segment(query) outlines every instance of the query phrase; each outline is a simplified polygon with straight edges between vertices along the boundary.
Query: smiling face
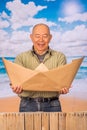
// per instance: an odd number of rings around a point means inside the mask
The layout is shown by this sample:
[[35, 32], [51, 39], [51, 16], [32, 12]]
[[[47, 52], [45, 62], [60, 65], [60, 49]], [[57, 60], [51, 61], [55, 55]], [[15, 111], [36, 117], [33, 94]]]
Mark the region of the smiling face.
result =
[[52, 37], [52, 34], [51, 36], [50, 31], [47, 25], [43, 24], [40, 24], [36, 25], [33, 29], [32, 34], [30, 34], [30, 37], [33, 43], [35, 51], [39, 54], [41, 55], [42, 54], [45, 52], [46, 52], [47, 48], [48, 50], [49, 43]]

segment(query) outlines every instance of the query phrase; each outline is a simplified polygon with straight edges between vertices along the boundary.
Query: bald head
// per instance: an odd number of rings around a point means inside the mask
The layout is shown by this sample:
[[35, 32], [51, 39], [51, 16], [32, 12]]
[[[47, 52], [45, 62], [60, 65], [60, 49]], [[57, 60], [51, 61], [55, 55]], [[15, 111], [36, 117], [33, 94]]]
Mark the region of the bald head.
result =
[[39, 27], [40, 28], [44, 28], [45, 27], [50, 35], [50, 30], [48, 26], [49, 25], [47, 25], [43, 23], [38, 23], [40, 24], [37, 24], [33, 27], [32, 32], [33, 33], [35, 32], [33, 31]]

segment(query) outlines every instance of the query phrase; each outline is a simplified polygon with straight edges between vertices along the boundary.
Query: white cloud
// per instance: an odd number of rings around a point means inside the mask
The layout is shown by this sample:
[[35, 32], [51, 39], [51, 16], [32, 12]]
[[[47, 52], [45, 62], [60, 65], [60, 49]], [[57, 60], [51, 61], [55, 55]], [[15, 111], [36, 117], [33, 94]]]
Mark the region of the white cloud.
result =
[[26, 51], [30, 49], [32, 45], [32, 43], [30, 41], [22, 39], [24, 40], [22, 41], [21, 39], [21, 41], [16, 39], [12, 39], [8, 38], [10, 39], [5, 41], [4, 39], [4, 41], [0, 41], [0, 56], [15, 56], [20, 53], [24, 51]]
[[53, 32], [52, 30], [53, 38], [50, 45], [51, 45], [51, 47], [55, 49], [63, 52], [68, 56], [73, 56], [75, 55], [80, 56], [84, 55], [85, 57], [87, 54], [87, 34], [86, 36], [87, 32], [87, 28], [83, 25], [79, 26], [76, 26], [73, 30], [69, 31], [67, 31], [63, 33], [57, 31]]
[[[34, 2], [30, 2], [27, 4], [26, 5], [20, 2], [22, 1], [18, 0], [20, 1], [16, 0], [12, 2], [8, 2], [6, 6], [8, 10], [12, 11], [11, 12], [11, 16], [10, 20], [12, 25], [12, 28], [15, 29], [19, 28], [23, 26], [27, 26], [28, 25], [28, 21], [30, 21], [33, 16], [34, 16], [40, 11], [47, 8], [47, 6], [39, 6], [41, 5], [36, 6]], [[29, 25], [32, 25], [32, 21], [31, 24]]]
[[31, 49], [32, 44], [29, 38], [29, 34], [27, 32], [21, 31], [14, 31], [11, 35], [6, 32], [7, 31], [1, 30], [0, 31], [0, 35], [1, 33], [0, 38], [0, 56], [14, 56], [23, 51], [25, 51], [29, 49], [30, 47]]
[[71, 23], [77, 21], [87, 22], [87, 12], [83, 13], [78, 13], [71, 16], [66, 17], [62, 18], [58, 18], [58, 20], [62, 22]]
[[[31, 32], [26, 32], [22, 30], [15, 30], [24, 26], [28, 26], [32, 27], [32, 25], [34, 25], [40, 22], [43, 23], [45, 23], [49, 25], [49, 26], [56, 25], [56, 24], [50, 21], [46, 21], [48, 20], [45, 18], [41, 18], [37, 19], [33, 18], [34, 15], [38, 13], [38, 11], [40, 11], [48, 7], [44, 6], [36, 6], [33, 2], [29, 2], [29, 3], [25, 5], [18, 0], [16, 0], [12, 2], [8, 2], [7, 5], [7, 10], [8, 8], [11, 12], [10, 16], [8, 16], [4, 11], [1, 15], [1, 18], [6, 19], [8, 24], [8, 21], [10, 25], [9, 30], [10, 28], [10, 27], [14, 29], [11, 33], [7, 33], [6, 31], [2, 30], [0, 30], [1, 35], [2, 34], [0, 38], [0, 55], [13, 56], [19, 53], [27, 50], [31, 48], [32, 44], [31, 40], [30, 42], [29, 33]], [[1, 25], [2, 28], [8, 26], [5, 26], [5, 22], [6, 20], [2, 21], [4, 23], [2, 27]], [[29, 29], [31, 29], [30, 27]]]
[[[1, 29], [0, 30], [0, 41], [3, 41], [8, 40], [9, 37], [7, 32]], [[1, 47], [1, 43], [0, 45]]]
[[4, 11], [1, 13], [0, 14], [0, 29], [6, 28], [10, 26], [9, 20], [6, 20], [10, 18], [9, 17]]
[[[50, 44], [50, 46], [54, 49], [61, 51], [67, 55], [67, 56], [71, 56], [78, 55], [78, 56], [83, 55], [87, 55], [87, 49], [86, 44], [87, 44], [86, 40], [87, 38], [86, 39], [87, 30], [83, 24], [82, 26], [78, 26], [73, 30], [69, 32], [70, 31], [65, 31], [67, 32], [63, 33], [56, 31], [51, 31], [52, 35], [53, 33], [53, 38]], [[7, 33], [2, 31], [3, 32], [0, 32], [1, 33], [3, 33], [3, 35], [2, 39], [3, 39], [0, 43], [0, 55], [9, 56], [14, 56], [20, 53], [21, 52], [31, 49], [32, 45], [32, 43], [29, 37], [29, 36], [28, 32], [20, 31], [15, 31], [13, 32], [11, 37], [7, 37], [8, 35]], [[84, 41], [85, 38], [86, 41]], [[5, 40], [6, 37], [6, 42]], [[85, 36], [84, 34], [85, 32]]]
[[16, 23], [12, 24], [12, 27], [15, 31], [15, 29], [20, 28], [23, 26], [33, 26], [38, 23], [44, 23], [50, 26], [55, 26], [56, 24], [50, 21], [46, 21], [48, 20], [45, 18], [41, 18], [37, 19], [35, 18], [29, 17], [27, 20], [23, 21], [20, 23]]
[[87, 29], [85, 25], [84, 24], [82, 25], [78, 25], [72, 30], [68, 30], [65, 32], [61, 32], [57, 30], [55, 31], [51, 31], [53, 36], [52, 43], [53, 41], [57, 43], [59, 43], [57, 42], [62, 43], [74, 42], [81, 41], [87, 41]]
[[[54, 49], [59, 50], [63, 52], [67, 55], [82, 55], [82, 54], [86, 55], [87, 51], [86, 46], [87, 42], [87, 29], [85, 25], [76, 26], [73, 30], [68, 30], [65, 32], [63, 32], [63, 28], [60, 29], [60, 32], [59, 29], [59, 25], [56, 25], [56, 23], [49, 21], [45, 18], [39, 18], [37, 19], [32, 17], [40, 11], [48, 7], [46, 6], [37, 6], [33, 3], [35, 2], [29, 2], [29, 3], [25, 5], [18, 0], [15, 0], [15, 1], [7, 3], [7, 8], [11, 11], [11, 15], [9, 16], [4, 12], [0, 15], [1, 17], [0, 22], [2, 23], [0, 24], [2, 29], [0, 31], [0, 57], [1, 55], [8, 56], [14, 56], [21, 52], [25, 51], [31, 48], [32, 44], [32, 43], [30, 40], [29, 35], [30, 31], [28, 32], [26, 32], [22, 30], [16, 30], [24, 26], [28, 26], [31, 28], [29, 28], [31, 31], [32, 25], [39, 23], [44, 23], [50, 26], [56, 26], [56, 30], [51, 30], [52, 34], [53, 34], [53, 38], [50, 44], [50, 46]], [[69, 16], [64, 18], [61, 18], [58, 20], [66, 22], [71, 23], [78, 20], [86, 22], [87, 20], [87, 13], [82, 13], [84, 14], [74, 14], [73, 16]], [[9, 24], [13, 30], [11, 30], [9, 31], [13, 31], [10, 33], [5, 32], [7, 31], [2, 30], [3, 28], [8, 27], [10, 29]], [[5, 20], [2, 20], [3, 19]], [[62, 32], [61, 30], [62, 29]]]
[[80, 13], [83, 9], [82, 4], [79, 3], [78, 0], [77, 1], [75, 0], [70, 0], [72, 1], [63, 2], [62, 7], [62, 9], [61, 9], [64, 15], [66, 16], [73, 15], [77, 13]]
[[9, 27], [10, 24], [9, 23], [7, 20], [4, 20], [0, 19], [0, 29], [1, 29]]
[[13, 31], [12, 34], [10, 41], [14, 42], [21, 41], [21, 42], [25, 41], [29, 41], [29, 33], [24, 31]]
[[46, 6], [36, 6], [34, 2], [30, 2], [27, 4], [20, 3], [22, 2], [20, 0], [18, 1], [14, 0], [13, 2], [8, 2], [6, 6], [8, 10], [9, 9], [10, 10], [13, 16], [14, 17], [18, 18], [19, 21], [19, 19], [18, 16], [23, 19], [25, 19], [29, 17], [32, 17], [38, 13], [38, 11], [40, 11], [48, 7]]
[[1, 18], [8, 19], [9, 19], [9, 17], [4, 10], [1, 14]]
[[81, 26], [76, 26], [73, 30], [69, 31], [67, 31], [62, 35], [61, 40], [62, 42], [66, 42], [79, 41], [87, 41], [87, 27], [86, 29], [85, 25], [79, 25]]
[[19, 41], [15, 40], [17, 41], [5, 41], [7, 42], [3, 41], [5, 42], [0, 42], [0, 56], [15, 56], [24, 51], [26, 51], [30, 49], [31, 49], [32, 43], [29, 41], [30, 42], [26, 41], [21, 41], [23, 42]]

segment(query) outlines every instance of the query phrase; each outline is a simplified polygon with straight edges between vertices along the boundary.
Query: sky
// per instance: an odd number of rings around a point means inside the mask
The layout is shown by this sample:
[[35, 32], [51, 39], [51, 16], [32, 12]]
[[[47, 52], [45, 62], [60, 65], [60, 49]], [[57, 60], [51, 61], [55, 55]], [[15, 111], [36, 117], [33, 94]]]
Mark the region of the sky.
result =
[[31, 49], [32, 45], [32, 43], [29, 36], [31, 32], [33, 26], [38, 23], [43, 23], [47, 24], [50, 28], [53, 37], [50, 44], [50, 47], [57, 50], [61, 51], [67, 56], [87, 56], [87, 0], [0, 0], [0, 56], [15, 56], [20, 53], [27, 50]]

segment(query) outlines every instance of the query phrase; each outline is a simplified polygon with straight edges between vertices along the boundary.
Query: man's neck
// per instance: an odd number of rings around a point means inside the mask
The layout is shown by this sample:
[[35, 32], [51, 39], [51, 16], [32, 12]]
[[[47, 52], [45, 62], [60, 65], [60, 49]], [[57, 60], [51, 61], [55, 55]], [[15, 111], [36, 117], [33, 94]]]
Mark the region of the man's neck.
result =
[[34, 49], [35, 53], [39, 55], [43, 55], [49, 50], [47, 49], [44, 51], [38, 51]]

